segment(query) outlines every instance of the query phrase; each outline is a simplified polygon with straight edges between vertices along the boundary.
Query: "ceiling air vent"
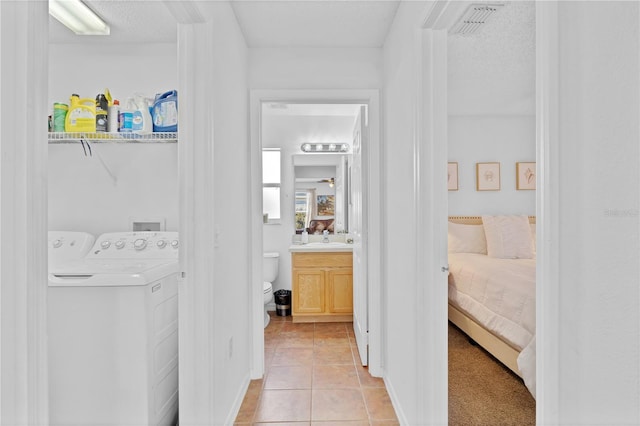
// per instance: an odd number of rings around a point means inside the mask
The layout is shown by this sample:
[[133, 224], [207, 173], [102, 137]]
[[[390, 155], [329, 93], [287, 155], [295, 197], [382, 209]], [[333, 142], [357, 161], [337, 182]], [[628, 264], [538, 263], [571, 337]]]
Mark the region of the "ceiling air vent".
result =
[[471, 4], [450, 31], [451, 34], [460, 34], [465, 35], [478, 33], [491, 19], [505, 4]]

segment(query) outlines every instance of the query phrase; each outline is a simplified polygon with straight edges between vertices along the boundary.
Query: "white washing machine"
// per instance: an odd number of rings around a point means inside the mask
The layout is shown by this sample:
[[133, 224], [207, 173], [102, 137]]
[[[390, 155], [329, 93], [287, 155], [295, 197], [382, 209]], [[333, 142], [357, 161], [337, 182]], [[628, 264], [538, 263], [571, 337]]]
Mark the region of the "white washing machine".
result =
[[178, 234], [174, 232], [120, 232], [100, 235], [85, 258], [51, 266], [49, 277], [49, 356], [50, 424], [55, 425], [172, 425], [177, 421], [178, 403], [178, 300], [177, 293], [178, 253]]

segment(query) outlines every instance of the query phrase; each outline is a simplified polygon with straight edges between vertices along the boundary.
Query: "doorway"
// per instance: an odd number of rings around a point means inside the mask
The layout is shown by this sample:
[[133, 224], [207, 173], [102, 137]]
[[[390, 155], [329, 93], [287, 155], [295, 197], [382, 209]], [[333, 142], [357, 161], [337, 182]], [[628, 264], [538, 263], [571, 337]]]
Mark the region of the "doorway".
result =
[[[252, 234], [253, 280], [256, 290], [253, 294], [252, 312], [258, 313], [252, 322], [253, 345], [252, 368], [252, 379], [261, 378], [264, 372], [264, 348], [263, 295], [258, 292], [258, 283], [262, 281], [262, 264], [263, 250], [272, 250], [276, 248], [280, 255], [279, 275], [272, 289], [290, 289], [290, 262], [287, 248], [290, 244], [295, 233], [294, 204], [294, 167], [291, 158], [294, 152], [302, 155], [301, 144], [308, 141], [295, 140], [288, 146], [281, 145], [281, 218], [272, 224], [264, 224], [263, 207], [262, 156], [263, 148], [277, 148], [276, 144], [282, 144], [282, 137], [278, 143], [270, 140], [269, 128], [277, 121], [291, 120], [292, 112], [298, 111], [299, 117], [313, 117], [313, 110], [326, 112], [332, 109], [334, 117], [345, 116], [344, 110], [352, 111], [346, 115], [350, 127], [349, 146], [353, 144], [353, 128], [360, 104], [366, 106], [363, 123], [367, 126], [368, 141], [365, 148], [359, 153], [362, 167], [358, 175], [362, 182], [360, 197], [361, 212], [354, 216], [349, 216], [348, 212], [355, 211], [349, 205], [359, 198], [353, 196], [354, 171], [347, 166], [343, 170], [347, 191], [342, 230], [346, 224], [352, 232], [360, 222], [360, 236], [354, 237], [354, 259], [365, 259], [354, 270], [354, 281], [365, 290], [358, 293], [354, 290], [354, 296], [362, 302], [356, 315], [363, 325], [359, 332], [363, 335], [364, 349], [362, 353], [369, 356], [362, 362], [369, 364], [370, 373], [379, 377], [382, 373], [381, 368], [380, 284], [379, 257], [381, 244], [380, 235], [367, 239], [367, 229], [379, 229], [381, 218], [379, 206], [381, 199], [380, 181], [383, 177], [378, 173], [369, 173], [372, 168], [378, 172], [380, 159], [378, 92], [374, 90], [300, 91], [267, 91], [257, 90], [251, 92], [251, 146], [252, 170], [261, 172], [252, 174]], [[351, 148], [348, 157], [353, 159], [353, 152]]]

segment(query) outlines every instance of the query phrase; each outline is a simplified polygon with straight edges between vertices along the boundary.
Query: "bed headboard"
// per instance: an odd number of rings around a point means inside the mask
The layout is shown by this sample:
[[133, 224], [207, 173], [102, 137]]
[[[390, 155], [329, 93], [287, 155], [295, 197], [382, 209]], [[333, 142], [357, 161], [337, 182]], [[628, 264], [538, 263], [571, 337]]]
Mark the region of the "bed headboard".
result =
[[[482, 225], [482, 216], [449, 216], [448, 220], [454, 223], [472, 225]], [[528, 216], [529, 222], [531, 224], [536, 224], [536, 216]]]

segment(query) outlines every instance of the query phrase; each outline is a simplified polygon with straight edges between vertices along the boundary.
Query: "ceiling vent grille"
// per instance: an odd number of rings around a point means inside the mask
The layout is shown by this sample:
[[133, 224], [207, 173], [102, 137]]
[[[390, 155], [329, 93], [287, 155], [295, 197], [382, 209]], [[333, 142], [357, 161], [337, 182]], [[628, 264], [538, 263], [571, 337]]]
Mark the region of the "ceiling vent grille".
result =
[[450, 31], [451, 34], [460, 34], [465, 35], [478, 33], [505, 4], [471, 4]]

